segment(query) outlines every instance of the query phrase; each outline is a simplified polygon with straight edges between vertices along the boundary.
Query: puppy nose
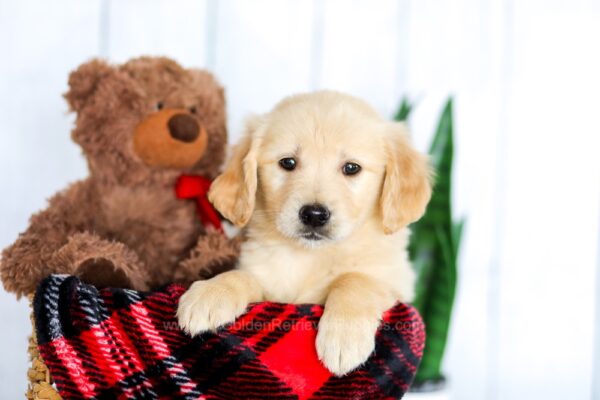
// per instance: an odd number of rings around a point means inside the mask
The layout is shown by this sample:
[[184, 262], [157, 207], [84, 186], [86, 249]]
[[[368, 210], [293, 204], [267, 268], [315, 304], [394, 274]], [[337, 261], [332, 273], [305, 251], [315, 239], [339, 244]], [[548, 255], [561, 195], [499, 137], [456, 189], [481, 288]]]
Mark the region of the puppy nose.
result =
[[301, 208], [299, 212], [299, 217], [302, 223], [305, 225], [313, 227], [320, 227], [326, 224], [330, 217], [330, 211], [325, 207], [319, 204], [314, 204], [310, 205], [306, 205]]
[[189, 115], [185, 114], [176, 114], [169, 119], [168, 124], [169, 132], [172, 137], [177, 140], [188, 143], [194, 141], [198, 137], [200, 132], [199, 125], [195, 118]]

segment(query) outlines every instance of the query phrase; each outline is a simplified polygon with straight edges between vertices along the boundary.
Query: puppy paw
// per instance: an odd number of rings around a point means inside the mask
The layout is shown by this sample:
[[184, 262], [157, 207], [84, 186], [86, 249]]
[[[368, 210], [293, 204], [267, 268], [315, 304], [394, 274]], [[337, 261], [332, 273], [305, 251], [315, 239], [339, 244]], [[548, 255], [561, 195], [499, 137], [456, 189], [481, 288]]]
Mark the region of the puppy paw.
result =
[[378, 318], [357, 317], [345, 318], [334, 315], [324, 314], [319, 323], [316, 344], [316, 348], [318, 356], [321, 361], [329, 371], [338, 376], [345, 375], [365, 363], [374, 350], [375, 346], [375, 336], [379, 323]]
[[234, 321], [240, 315], [244, 312], [247, 307], [248, 303], [230, 287], [221, 283], [208, 280], [209, 281], [198, 281], [191, 285], [189, 289], [180, 297], [177, 313], [178, 322], [181, 329], [187, 333], [193, 336], [206, 331], [214, 331], [218, 328]]

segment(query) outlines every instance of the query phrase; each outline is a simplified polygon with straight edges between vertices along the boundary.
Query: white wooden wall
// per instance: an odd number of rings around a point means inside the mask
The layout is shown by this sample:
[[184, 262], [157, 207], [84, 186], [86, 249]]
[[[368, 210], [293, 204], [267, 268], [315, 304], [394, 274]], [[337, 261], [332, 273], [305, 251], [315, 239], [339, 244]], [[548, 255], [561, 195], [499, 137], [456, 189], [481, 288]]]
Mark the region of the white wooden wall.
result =
[[[454, 399], [590, 399], [600, 399], [600, 339], [597, 289], [600, 285], [598, 253], [600, 214], [600, 77], [600, 2], [589, 0], [450, 0], [253, 0], [98, 0], [16, 1], [0, 0], [0, 217], [0, 248], [10, 244], [27, 224], [28, 215], [44, 206], [45, 198], [87, 172], [77, 147], [68, 140], [72, 120], [60, 95], [65, 91], [68, 72], [89, 57], [103, 56], [117, 63], [141, 54], [169, 55], [187, 66], [204, 66], [214, 71], [227, 89], [231, 139], [237, 139], [246, 113], [267, 111], [283, 95], [320, 88], [335, 88], [366, 98], [383, 114], [391, 117], [403, 93], [419, 100], [413, 119], [414, 138], [421, 149], [426, 149], [441, 103], [450, 93], [456, 96], [457, 167], [455, 201], [457, 212], [468, 216], [460, 267], [459, 294], [446, 366]], [[27, 316], [24, 302], [16, 303], [12, 296], [0, 291], [0, 312], [4, 323], [0, 336], [0, 398], [16, 398], [25, 390]]]

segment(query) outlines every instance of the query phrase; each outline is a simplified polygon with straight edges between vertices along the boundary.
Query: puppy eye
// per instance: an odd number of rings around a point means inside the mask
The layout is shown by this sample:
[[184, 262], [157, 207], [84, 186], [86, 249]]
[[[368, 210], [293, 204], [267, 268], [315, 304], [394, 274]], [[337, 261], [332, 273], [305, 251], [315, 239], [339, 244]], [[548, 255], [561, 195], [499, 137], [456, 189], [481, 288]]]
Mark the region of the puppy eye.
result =
[[195, 114], [197, 113], [197, 107], [195, 106], [191, 106], [189, 109], [190, 113]]
[[355, 163], [347, 162], [342, 168], [342, 170], [343, 174], [348, 176], [355, 175], [360, 172], [361, 168], [361, 166]]
[[156, 110], [160, 110], [164, 108], [164, 104], [161, 100], [160, 102], [157, 102], [155, 106]]
[[297, 164], [295, 159], [293, 158], [281, 158], [283, 159], [279, 160], [279, 165], [284, 169], [288, 171], [291, 171], [295, 169]]

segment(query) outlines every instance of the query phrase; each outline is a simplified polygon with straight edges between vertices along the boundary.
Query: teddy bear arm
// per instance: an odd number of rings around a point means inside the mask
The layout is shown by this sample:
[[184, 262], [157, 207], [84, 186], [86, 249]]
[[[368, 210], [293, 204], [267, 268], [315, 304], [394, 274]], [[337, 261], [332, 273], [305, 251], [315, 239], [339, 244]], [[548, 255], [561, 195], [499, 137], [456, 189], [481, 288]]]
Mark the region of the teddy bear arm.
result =
[[74, 234], [69, 237], [67, 243], [54, 253], [50, 263], [57, 270], [69, 265], [69, 273], [80, 277], [84, 282], [92, 284], [98, 287], [115, 287], [130, 288], [138, 290], [148, 290], [147, 279], [144, 273], [143, 264], [136, 253], [126, 245], [120, 242], [104, 239], [96, 234], [85, 231]]
[[0, 261], [0, 277], [6, 290], [15, 293], [19, 296], [33, 292], [41, 279], [52, 273], [68, 273], [66, 265], [50, 265], [53, 254], [66, 243], [69, 235], [81, 228], [91, 224], [88, 216], [81, 205], [86, 200], [87, 182], [83, 181], [74, 184], [65, 190], [53, 196], [49, 201], [48, 207], [32, 216], [28, 228], [20, 234], [17, 240], [3, 251]]
[[179, 263], [174, 274], [174, 281], [184, 283], [191, 283], [197, 280], [208, 279], [220, 273], [233, 269], [239, 256], [242, 239], [240, 235], [233, 238], [229, 238], [217, 231], [209, 230], [205, 235], [200, 236], [195, 246], [191, 251], [186, 259]]

